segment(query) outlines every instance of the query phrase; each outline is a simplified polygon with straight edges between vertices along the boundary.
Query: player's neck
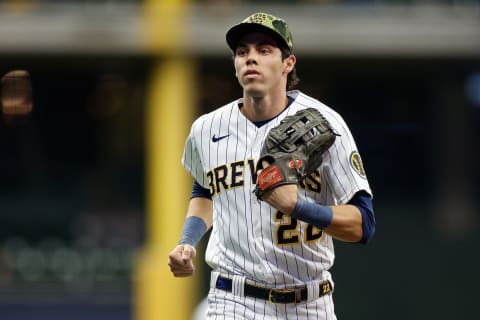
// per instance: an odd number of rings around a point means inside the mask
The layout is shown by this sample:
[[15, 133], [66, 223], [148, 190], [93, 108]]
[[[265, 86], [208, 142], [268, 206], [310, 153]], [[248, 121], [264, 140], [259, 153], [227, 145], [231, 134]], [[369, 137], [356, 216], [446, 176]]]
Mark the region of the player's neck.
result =
[[279, 114], [287, 107], [288, 103], [288, 98], [286, 93], [282, 95], [270, 96], [265, 96], [260, 98], [249, 96], [245, 96], [244, 99], [243, 107], [240, 109], [244, 116], [251, 121], [255, 122], [268, 120], [273, 118]]

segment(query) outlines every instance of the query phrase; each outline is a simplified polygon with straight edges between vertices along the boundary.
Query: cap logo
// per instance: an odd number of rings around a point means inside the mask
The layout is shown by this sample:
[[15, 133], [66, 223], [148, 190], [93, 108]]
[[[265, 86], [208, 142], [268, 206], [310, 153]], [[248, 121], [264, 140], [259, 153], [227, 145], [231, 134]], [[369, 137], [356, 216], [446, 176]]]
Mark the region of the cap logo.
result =
[[262, 24], [266, 19], [272, 20], [272, 16], [270, 16], [264, 13], [257, 13], [247, 18], [245, 22], [255, 23]]

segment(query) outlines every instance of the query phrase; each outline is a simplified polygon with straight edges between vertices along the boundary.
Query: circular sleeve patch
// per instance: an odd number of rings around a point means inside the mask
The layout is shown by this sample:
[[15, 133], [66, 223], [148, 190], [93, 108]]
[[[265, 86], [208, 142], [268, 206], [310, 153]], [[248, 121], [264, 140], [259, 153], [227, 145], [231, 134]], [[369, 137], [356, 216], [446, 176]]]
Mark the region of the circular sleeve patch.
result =
[[358, 151], [355, 151], [351, 153], [350, 158], [350, 164], [353, 169], [360, 177], [365, 178], [366, 178], [366, 173], [363, 166], [363, 162], [361, 157]]

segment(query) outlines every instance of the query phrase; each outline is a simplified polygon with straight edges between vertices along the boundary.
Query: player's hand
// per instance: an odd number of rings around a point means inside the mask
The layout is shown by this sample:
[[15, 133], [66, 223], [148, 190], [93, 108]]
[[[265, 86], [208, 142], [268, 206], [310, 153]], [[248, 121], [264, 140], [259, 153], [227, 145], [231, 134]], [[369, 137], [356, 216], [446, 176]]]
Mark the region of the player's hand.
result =
[[[266, 202], [271, 206], [275, 208], [286, 215], [290, 216], [294, 209], [298, 198], [297, 192], [298, 188], [296, 184], [289, 184], [280, 186], [272, 190], [268, 191], [263, 195], [262, 200]], [[263, 167], [267, 168], [269, 165], [268, 161], [263, 161]], [[258, 173], [259, 173], [263, 170], [259, 170]]]
[[195, 271], [195, 267], [193, 261], [196, 255], [196, 250], [193, 246], [186, 244], [182, 245], [178, 245], [169, 255], [169, 262], [168, 264], [172, 273], [173, 273], [175, 277], [187, 277], [192, 275]]

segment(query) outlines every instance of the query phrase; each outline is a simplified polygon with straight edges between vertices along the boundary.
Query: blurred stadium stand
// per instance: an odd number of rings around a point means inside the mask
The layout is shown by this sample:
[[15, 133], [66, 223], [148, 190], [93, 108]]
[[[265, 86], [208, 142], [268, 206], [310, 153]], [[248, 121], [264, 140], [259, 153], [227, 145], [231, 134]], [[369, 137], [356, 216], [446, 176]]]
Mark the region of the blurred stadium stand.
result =
[[[356, 137], [374, 192], [378, 224], [376, 237], [367, 248], [338, 243], [337, 264], [333, 271], [337, 283], [336, 308], [339, 319], [475, 319], [477, 290], [480, 285], [478, 248], [480, 153], [480, 1], [339, 1], [319, 0], [251, 1], [203, 0], [188, 6], [182, 48], [196, 62], [199, 88], [197, 114], [211, 110], [241, 94], [233, 76], [230, 54], [224, 40], [224, 32], [233, 23], [256, 11], [268, 11], [285, 18], [292, 28], [301, 89], [332, 106], [344, 116]], [[149, 47], [146, 31], [146, 14], [140, 1], [128, 0], [43, 1], [39, 0], [8, 1], [0, 1], [0, 74], [19, 68], [31, 71], [34, 101], [33, 114], [19, 119], [4, 116], [0, 122], [0, 320], [132, 319], [131, 300], [132, 257], [144, 241], [144, 108], [151, 63], [167, 54], [166, 47]]]
[[[192, 5], [187, 11], [185, 31], [187, 40], [184, 46], [189, 53], [196, 55], [223, 56], [227, 50], [224, 44], [224, 30], [234, 21], [241, 19], [253, 11], [269, 10], [287, 19], [295, 32], [295, 44], [298, 54], [321, 56], [329, 55], [408, 56], [469, 56], [478, 55], [480, 50], [479, 1], [410, 1], [417, 4], [387, 4], [391, 1], [348, 1], [344, 4], [327, 1], [322, 5], [307, 1], [293, 8], [286, 1], [277, 6], [266, 6], [225, 1]], [[141, 6], [132, 1], [75, 1], [53, 2], [33, 1], [31, 5], [15, 6], [4, 3], [0, 4], [0, 32], [1, 54], [80, 54], [145, 55], [145, 21]]]

